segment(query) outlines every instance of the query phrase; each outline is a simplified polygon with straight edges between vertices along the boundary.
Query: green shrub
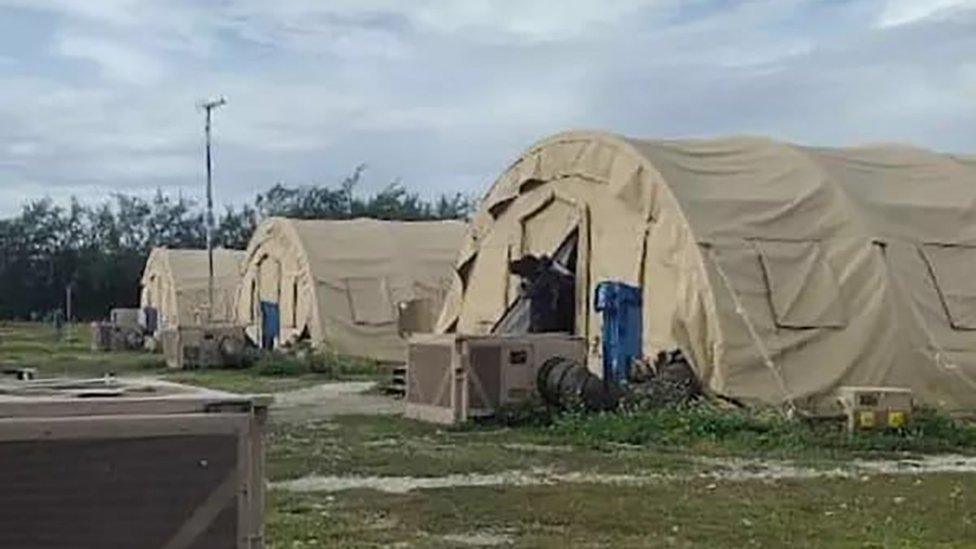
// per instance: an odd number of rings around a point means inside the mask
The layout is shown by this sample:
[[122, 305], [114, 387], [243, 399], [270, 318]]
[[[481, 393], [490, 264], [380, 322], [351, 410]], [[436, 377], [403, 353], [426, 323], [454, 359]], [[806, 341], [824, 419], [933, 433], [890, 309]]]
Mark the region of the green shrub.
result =
[[353, 377], [360, 377], [375, 376], [382, 371], [380, 365], [371, 360], [344, 356], [328, 351], [320, 351], [308, 349], [302, 349], [288, 354], [273, 352], [262, 354], [254, 366], [254, 371], [259, 375], [274, 376], [298, 376], [308, 374], [316, 374], [338, 379]]
[[847, 433], [840, 421], [822, 422], [787, 418], [773, 410], [725, 410], [704, 402], [627, 412], [590, 414], [577, 412], [558, 416], [544, 428], [547, 432], [577, 444], [596, 447], [612, 444], [648, 445], [689, 449], [706, 449], [736, 453], [753, 451], [794, 453], [809, 450], [862, 453], [959, 451], [976, 448], [976, 427], [931, 410], [919, 410], [906, 428], [898, 430]]
[[255, 371], [259, 375], [280, 377], [289, 376], [299, 376], [309, 372], [308, 364], [304, 361], [293, 356], [277, 353], [266, 353], [259, 358], [254, 367]]

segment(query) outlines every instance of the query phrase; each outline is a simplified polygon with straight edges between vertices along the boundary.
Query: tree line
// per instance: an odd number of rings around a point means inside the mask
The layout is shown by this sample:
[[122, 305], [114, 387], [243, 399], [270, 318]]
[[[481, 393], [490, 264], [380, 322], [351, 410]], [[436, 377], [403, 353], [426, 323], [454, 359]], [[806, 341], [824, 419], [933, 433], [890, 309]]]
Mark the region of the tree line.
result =
[[[137, 306], [139, 297], [139, 282], [146, 259], [152, 247], [204, 248], [206, 239], [206, 215], [201, 203], [184, 197], [168, 195], [159, 190], [150, 199], [119, 193], [100, 203], [87, 205], [74, 198], [65, 206], [46, 198], [25, 203], [17, 216], [0, 220], [0, 319], [38, 319], [64, 307], [69, 286], [73, 296], [73, 316], [85, 320], [105, 317], [111, 307]], [[474, 201], [460, 193], [426, 199], [395, 181], [376, 194], [362, 195], [356, 192], [366, 168], [360, 165], [337, 185], [288, 186], [280, 183], [257, 195], [252, 203], [227, 208], [215, 218], [214, 245], [244, 250], [256, 225], [265, 217], [280, 216], [307, 219], [345, 219], [364, 217], [393, 220], [464, 219], [470, 212]]]

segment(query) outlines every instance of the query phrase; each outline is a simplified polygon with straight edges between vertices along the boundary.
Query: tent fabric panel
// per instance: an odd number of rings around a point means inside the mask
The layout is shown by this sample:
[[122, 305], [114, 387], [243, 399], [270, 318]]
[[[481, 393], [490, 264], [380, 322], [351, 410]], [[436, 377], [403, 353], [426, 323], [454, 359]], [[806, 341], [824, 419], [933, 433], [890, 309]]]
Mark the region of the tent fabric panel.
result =
[[760, 252], [760, 258], [769, 288], [770, 298], [777, 325], [782, 328], [841, 328], [847, 325], [836, 276], [817, 242], [801, 242], [766, 240], [755, 240], [755, 244]]
[[391, 323], [395, 321], [394, 312], [385, 281], [381, 278], [363, 277], [345, 279], [346, 288], [352, 320], [357, 324], [376, 325]]
[[[366, 219], [340, 220], [301, 220], [270, 217], [257, 228], [249, 246], [244, 278], [258, 278], [261, 299], [272, 299], [280, 304], [282, 317], [280, 340], [285, 342], [306, 334], [313, 345], [345, 354], [380, 360], [404, 361], [406, 345], [396, 330], [396, 303], [422, 295], [431, 297], [431, 307], [439, 307], [453, 279], [452, 263], [457, 257], [466, 227], [459, 222], [401, 222]], [[256, 331], [255, 320], [250, 320], [249, 333]], [[267, 270], [263, 263], [279, 266]], [[238, 306], [238, 312], [245, 312], [245, 306]], [[298, 299], [294, 298], [297, 283]]]
[[[473, 215], [464, 249], [463, 282], [456, 280], [437, 325], [440, 330], [470, 331], [486, 291], [500, 285], [503, 273], [477, 268], [477, 256], [504, 242], [521, 244], [522, 220], [543, 195], [558, 193], [589, 211], [587, 275], [593, 284], [610, 278], [644, 284], [645, 351], [676, 343], [690, 355], [706, 388], [726, 396], [775, 404], [790, 402], [815, 410], [830, 408], [832, 391], [844, 383], [911, 387], [920, 401], [950, 410], [976, 410], [976, 351], [966, 311], [972, 291], [964, 281], [944, 280], [917, 246], [934, 243], [976, 247], [976, 165], [971, 160], [903, 146], [884, 145], [842, 149], [802, 146], [754, 137], [678, 140], [635, 140], [593, 132], [567, 132], [540, 141], [518, 158], [488, 192], [483, 205], [505, 202], [492, 213], [481, 209]], [[599, 352], [600, 319], [591, 313], [583, 327], [592, 360]], [[797, 246], [783, 251], [764, 241], [789, 241]], [[943, 261], [966, 263], [950, 269], [961, 273], [973, 263], [953, 257]], [[651, 223], [643, 250], [637, 245], [647, 222]], [[956, 303], [945, 304], [939, 290]]]
[[487, 333], [504, 312], [507, 306], [509, 277], [508, 266], [510, 255], [510, 246], [505, 242], [497, 242], [482, 248], [474, 260], [471, 277], [476, 280], [477, 286], [471, 290], [472, 299], [465, 301], [465, 315], [469, 320], [465, 326], [465, 332], [480, 334]]
[[907, 324], [915, 329], [901, 330], [885, 348], [890, 348], [892, 353], [904, 357], [904, 361], [891, 360], [895, 367], [888, 377], [904, 386], [913, 387], [920, 383], [924, 390], [915, 390], [920, 401], [957, 413], [972, 409], [972, 395], [976, 394], [976, 358], [972, 343], [972, 331], [954, 329], [950, 323], [926, 258], [917, 245], [910, 243], [889, 243], [884, 246], [883, 256], [896, 299], [891, 299], [887, 302], [896, 315], [900, 324]]
[[259, 300], [272, 303], [279, 303], [281, 294], [281, 259], [277, 257], [267, 256], [258, 263], [258, 280]]
[[952, 327], [958, 330], [976, 330], [976, 247], [970, 246], [927, 244], [920, 247], [934, 280], [947, 317]]
[[[150, 254], [142, 279], [143, 295], [141, 306], [151, 306], [158, 309], [161, 327], [199, 324], [206, 321], [209, 298], [209, 258], [206, 250], [155, 248]], [[240, 268], [245, 253], [238, 251], [219, 248], [213, 250], [214, 266], [214, 321], [233, 321], [237, 316], [237, 297], [239, 292]]]
[[315, 292], [317, 308], [320, 313], [321, 324], [317, 326], [317, 337], [313, 337], [312, 342], [317, 348], [344, 355], [362, 357], [387, 362], [402, 362], [405, 358], [405, 345], [398, 335], [394, 323], [376, 324], [362, 324], [355, 321], [349, 304], [348, 293], [345, 287], [322, 283], [318, 283]]
[[522, 233], [521, 242], [521, 256], [532, 255], [536, 256], [551, 255], [555, 249], [579, 224], [579, 208], [563, 199], [552, 196], [547, 199], [539, 208], [525, 215], [521, 220]]

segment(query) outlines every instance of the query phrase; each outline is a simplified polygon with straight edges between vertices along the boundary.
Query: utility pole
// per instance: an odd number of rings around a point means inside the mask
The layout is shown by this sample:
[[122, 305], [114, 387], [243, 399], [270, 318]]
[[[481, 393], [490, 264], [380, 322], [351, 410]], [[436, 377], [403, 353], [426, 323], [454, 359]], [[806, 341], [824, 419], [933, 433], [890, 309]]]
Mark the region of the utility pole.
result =
[[73, 313], [73, 282], [69, 282], [66, 287], [66, 317], [65, 321], [67, 335], [66, 339], [70, 341], [72, 337], [72, 330], [71, 325]]
[[205, 100], [199, 103], [198, 107], [205, 111], [206, 169], [206, 197], [207, 203], [206, 226], [206, 241], [208, 256], [208, 292], [207, 323], [212, 322], [214, 305], [214, 271], [213, 248], [214, 217], [213, 210], [212, 169], [211, 146], [211, 137], [212, 115], [213, 110], [226, 104], [226, 99], [223, 95], [219, 97]]

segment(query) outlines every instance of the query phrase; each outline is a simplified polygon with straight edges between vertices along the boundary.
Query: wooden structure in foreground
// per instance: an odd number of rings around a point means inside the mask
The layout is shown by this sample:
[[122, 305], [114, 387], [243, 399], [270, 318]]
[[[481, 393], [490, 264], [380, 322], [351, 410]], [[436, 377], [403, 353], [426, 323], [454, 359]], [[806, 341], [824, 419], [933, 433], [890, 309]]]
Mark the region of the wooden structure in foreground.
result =
[[121, 381], [110, 378], [94, 380], [39, 380], [0, 383], [0, 539], [0, 547], [64, 547], [257, 548], [264, 547], [264, 462], [263, 433], [270, 397], [248, 397], [157, 381]]

